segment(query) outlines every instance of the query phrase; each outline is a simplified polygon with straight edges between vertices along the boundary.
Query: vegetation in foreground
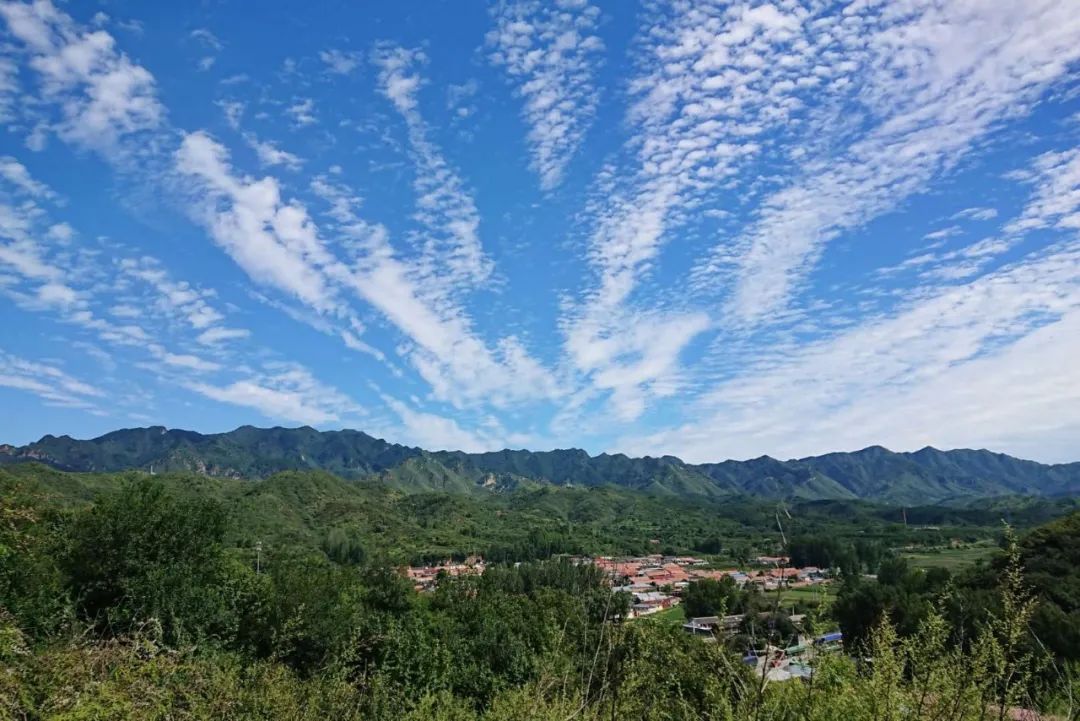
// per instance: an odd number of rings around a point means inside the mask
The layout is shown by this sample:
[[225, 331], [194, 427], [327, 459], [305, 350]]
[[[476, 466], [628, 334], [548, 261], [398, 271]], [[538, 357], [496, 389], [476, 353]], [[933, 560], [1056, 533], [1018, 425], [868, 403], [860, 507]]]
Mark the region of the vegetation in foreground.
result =
[[[398, 719], [611, 719], [795, 719], [976, 719], [1021, 705], [1074, 715], [1068, 699], [1077, 689], [1069, 674], [1080, 647], [1066, 635], [1058, 647], [1045, 646], [1043, 623], [1058, 631], [1076, 621], [1080, 514], [1032, 532], [1013, 553], [965, 578], [941, 583], [891, 558], [875, 583], [851, 576], [835, 601], [866, 612], [866, 632], [851, 631], [851, 654], [821, 660], [811, 683], [764, 684], [725, 644], [706, 644], [667, 624], [618, 622], [627, 601], [607, 588], [596, 568], [557, 561], [493, 567], [481, 577], [447, 580], [431, 595], [419, 596], [374, 553], [340, 554], [305, 546], [277, 547], [257, 556], [232, 544], [234, 521], [221, 501], [207, 494], [182, 493], [152, 478], [132, 478], [88, 505], [59, 506], [38, 486], [8, 475], [0, 499], [0, 717], [16, 719]], [[984, 602], [974, 614], [971, 599]]]

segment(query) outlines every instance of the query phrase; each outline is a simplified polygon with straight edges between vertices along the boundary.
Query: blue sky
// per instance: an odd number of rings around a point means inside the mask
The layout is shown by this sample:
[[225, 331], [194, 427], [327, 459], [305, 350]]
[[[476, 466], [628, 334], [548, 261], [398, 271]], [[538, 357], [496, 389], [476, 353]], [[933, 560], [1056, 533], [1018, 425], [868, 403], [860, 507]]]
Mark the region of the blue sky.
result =
[[1047, 461], [1080, 459], [1080, 14], [1071, 0], [596, 3], [564, 0], [554, 3], [258, 3], [95, 3], [0, 2], [0, 409], [0, 441], [22, 444], [48, 433], [89, 437], [120, 427], [155, 424], [214, 432], [244, 424], [358, 428], [390, 440], [433, 448], [571, 447], [708, 460], [772, 455], [785, 458], [865, 447], [984, 447]]

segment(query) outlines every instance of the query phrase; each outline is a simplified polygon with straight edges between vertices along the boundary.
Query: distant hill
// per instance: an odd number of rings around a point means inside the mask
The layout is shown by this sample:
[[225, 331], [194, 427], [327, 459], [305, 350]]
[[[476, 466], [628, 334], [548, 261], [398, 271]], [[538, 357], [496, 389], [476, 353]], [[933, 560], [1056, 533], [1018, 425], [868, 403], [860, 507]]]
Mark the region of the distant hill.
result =
[[768, 457], [692, 465], [672, 456], [634, 458], [621, 454], [590, 455], [581, 449], [543, 451], [511, 450], [484, 453], [434, 452], [387, 442], [355, 430], [318, 431], [309, 427], [260, 429], [248, 425], [220, 435], [157, 427], [118, 430], [88, 441], [49, 435], [23, 447], [0, 445], [0, 463], [38, 461], [62, 470], [108, 472], [132, 469], [193, 472], [209, 476], [236, 478], [264, 478], [284, 470], [324, 470], [344, 478], [377, 480], [397, 490], [479, 493], [542, 485], [589, 487], [611, 485], [656, 494], [687, 498], [744, 495], [782, 499], [861, 499], [884, 503], [916, 505], [1023, 494], [1049, 496], [1080, 494], [1080, 463], [1046, 465], [984, 450], [942, 451], [928, 447], [913, 453], [898, 453], [876, 446], [853, 452], [782, 461]]

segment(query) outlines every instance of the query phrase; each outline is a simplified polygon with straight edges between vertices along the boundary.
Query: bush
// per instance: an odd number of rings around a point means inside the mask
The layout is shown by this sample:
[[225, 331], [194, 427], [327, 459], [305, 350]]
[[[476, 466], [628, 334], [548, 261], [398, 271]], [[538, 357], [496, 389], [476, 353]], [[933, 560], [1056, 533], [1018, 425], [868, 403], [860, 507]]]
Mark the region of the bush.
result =
[[46, 523], [43, 512], [39, 508], [39, 494], [21, 484], [6, 478], [0, 478], [0, 616], [6, 617], [9, 624], [30, 640], [43, 639], [57, 632], [70, 620], [72, 610], [60, 567], [56, 561], [56, 547], [58, 540], [54, 534], [54, 524]]
[[177, 643], [209, 636], [220, 636], [236, 626], [233, 602], [224, 595], [230, 588], [222, 543], [226, 530], [226, 516], [219, 503], [207, 500], [180, 500], [166, 492], [165, 487], [149, 478], [134, 481], [77, 515], [71, 530], [69, 548], [62, 560], [79, 616], [107, 635], [121, 635], [145, 628], [157, 628], [165, 642]]

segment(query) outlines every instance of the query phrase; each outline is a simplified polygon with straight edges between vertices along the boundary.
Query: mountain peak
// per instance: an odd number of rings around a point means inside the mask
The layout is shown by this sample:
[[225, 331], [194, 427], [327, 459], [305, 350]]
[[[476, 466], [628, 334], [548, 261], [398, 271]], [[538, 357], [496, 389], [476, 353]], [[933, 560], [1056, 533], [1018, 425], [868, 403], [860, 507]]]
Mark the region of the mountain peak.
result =
[[387, 442], [356, 430], [319, 431], [309, 426], [260, 428], [248, 424], [225, 433], [206, 434], [161, 426], [118, 430], [87, 441], [49, 435], [28, 446], [4, 449], [0, 462], [40, 461], [68, 471], [112, 471], [153, 467], [159, 472], [182, 471], [222, 476], [264, 478], [281, 471], [320, 469], [347, 479], [373, 479], [411, 491], [493, 492], [522, 483], [585, 486], [615, 486], [687, 496], [720, 496], [746, 494], [780, 498], [825, 499], [855, 498], [907, 504], [928, 503], [955, 497], [997, 496], [1020, 493], [1060, 494], [1080, 492], [1080, 464], [1048, 466], [986, 451], [941, 451], [928, 446], [913, 453], [895, 453], [877, 444], [851, 453], [838, 452], [784, 462], [766, 454], [750, 460], [693, 465], [671, 455], [635, 458], [622, 453], [602, 453], [593, 457], [579, 447], [538, 452], [506, 449], [492, 452], [428, 451]]

